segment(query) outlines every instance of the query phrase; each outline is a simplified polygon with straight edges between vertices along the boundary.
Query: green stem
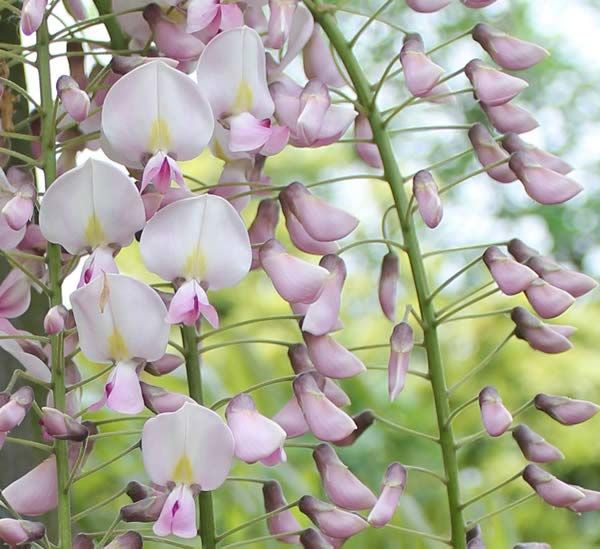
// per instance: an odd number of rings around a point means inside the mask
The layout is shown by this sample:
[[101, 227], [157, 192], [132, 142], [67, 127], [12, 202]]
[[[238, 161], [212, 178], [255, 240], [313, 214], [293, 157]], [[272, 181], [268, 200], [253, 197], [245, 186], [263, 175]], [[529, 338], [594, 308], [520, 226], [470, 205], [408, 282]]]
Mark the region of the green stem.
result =
[[533, 492], [511, 503], [496, 510], [479, 517], [474, 521], [469, 522], [475, 523], [479, 523], [487, 519], [491, 518], [500, 514], [516, 507], [524, 503], [537, 495]]
[[480, 395], [476, 395], [471, 398], [467, 400], [453, 410], [452, 411], [448, 418], [447, 423], [451, 423], [458, 415], [472, 404], [478, 401]]
[[49, 445], [25, 439], [16, 438], [14, 437], [8, 436], [5, 438], [5, 442], [19, 445], [37, 449], [47, 452], [52, 452], [53, 448]]
[[276, 534], [270, 535], [261, 536], [256, 538], [245, 540], [222, 546], [222, 549], [231, 549], [244, 546], [250, 545], [257, 544], [261, 542], [272, 540], [278, 540], [285, 536], [292, 536], [302, 534], [305, 530], [296, 530], [294, 531], [284, 532]]
[[101, 508], [122, 496], [122, 495], [126, 493], [127, 488], [122, 488], [116, 493], [103, 500], [96, 504], [73, 516], [73, 522], [76, 522], [94, 511]]
[[[271, 379], [251, 386], [243, 390], [244, 393], [250, 393], [265, 387], [281, 383], [289, 382], [294, 380], [296, 376], [294, 375], [289, 375]], [[226, 404], [230, 401], [232, 397], [226, 397], [219, 400], [210, 406], [211, 410], [216, 410]]]
[[354, 85], [359, 103], [364, 107], [373, 132], [373, 141], [378, 148], [382, 160], [385, 176], [390, 185], [403, 235], [403, 241], [411, 267], [423, 325], [424, 341], [434, 397], [439, 434], [439, 439], [447, 482], [447, 494], [451, 526], [451, 544], [456, 549], [466, 549], [465, 527], [460, 502], [460, 491], [456, 450], [452, 426], [446, 424], [450, 411], [446, 391], [446, 383], [435, 319], [435, 310], [428, 300], [429, 290], [426, 272], [412, 216], [406, 217], [409, 202], [403, 187], [403, 179], [396, 161], [390, 138], [386, 131], [381, 113], [376, 109], [367, 109], [372, 102], [372, 92], [368, 81], [359, 62], [349, 47], [332, 14], [322, 12], [317, 8], [321, 4], [320, 0], [307, 0], [306, 4], [329, 38], [345, 67]]
[[265, 317], [249, 319], [232, 324], [224, 326], [220, 328], [210, 331], [198, 336], [198, 340], [201, 341], [211, 336], [222, 333], [229, 330], [251, 324], [259, 323], [268, 321], [285, 320], [298, 320], [303, 317], [300, 315], [276, 315], [278, 316]]
[[[110, 37], [112, 47], [116, 49], [123, 49], [127, 48], [127, 41], [116, 19], [117, 18], [108, 18], [103, 22]], [[112, 11], [111, 0], [93, 0], [98, 12], [101, 16], [110, 14]]]
[[115, 462], [124, 457], [133, 451], [140, 447], [140, 441], [137, 442], [128, 447], [124, 450], [110, 459], [88, 470], [83, 472], [76, 477], [73, 482], [76, 482], [105, 468]]
[[395, 423], [384, 418], [378, 415], [374, 415], [375, 420], [392, 429], [401, 432], [427, 440], [438, 443], [439, 439], [437, 437], [411, 429]]
[[507, 485], [522, 476], [522, 469], [507, 479], [495, 486], [468, 500], [460, 506], [464, 509], [484, 498]]
[[[47, 22], [45, 17], [37, 32], [37, 43], [38, 65], [41, 105], [40, 110], [42, 116], [41, 133], [41, 148], [46, 189], [52, 184], [56, 177], [55, 136], [55, 103], [52, 96], [52, 80], [50, 70], [49, 36]], [[64, 549], [69, 549], [72, 543], [70, 490], [68, 486], [69, 481], [68, 440], [56, 440], [55, 447], [57, 470], [58, 498], [57, 513], [59, 546]], [[54, 407], [62, 412], [66, 412], [66, 392], [64, 350], [64, 332], [51, 336], [51, 356], [53, 395]], [[60, 280], [61, 272], [61, 251], [59, 245], [48, 243], [47, 253], [50, 299], [50, 306], [62, 305], [62, 293]]]
[[464, 273], [472, 267], [478, 264], [482, 260], [481, 256], [478, 256], [459, 270], [440, 285], [437, 289], [433, 291], [429, 297], [429, 301], [431, 301], [442, 291], [454, 281], [458, 278]]
[[340, 255], [353, 248], [356, 247], [369, 244], [385, 244], [389, 247], [394, 247], [400, 250], [405, 251], [404, 245], [398, 242], [392, 240], [386, 239], [365, 239], [367, 240], [362, 240], [351, 243], [339, 249], [336, 253]]
[[[194, 326], [181, 326], [181, 332], [184, 350], [189, 395], [200, 405], [204, 404], [202, 377], [201, 366], [197, 339], [198, 335]], [[214, 549], [217, 541], [215, 527], [214, 513], [212, 495], [210, 491], [201, 491], [198, 496], [200, 516], [200, 527], [199, 532], [202, 542], [203, 549]]]

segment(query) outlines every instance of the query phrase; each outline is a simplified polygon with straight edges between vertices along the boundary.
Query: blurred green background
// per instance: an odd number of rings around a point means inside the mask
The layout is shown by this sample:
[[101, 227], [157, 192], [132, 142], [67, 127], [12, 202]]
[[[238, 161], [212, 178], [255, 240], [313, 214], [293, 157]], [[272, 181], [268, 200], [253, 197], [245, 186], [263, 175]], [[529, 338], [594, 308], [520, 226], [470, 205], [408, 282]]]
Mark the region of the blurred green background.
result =
[[[434, 232], [419, 225], [424, 251], [519, 237], [563, 262], [598, 276], [600, 272], [598, 165], [599, 84], [600, 2], [589, 0], [500, 0], [487, 10], [468, 10], [456, 2], [439, 14], [421, 15], [408, 11], [400, 0], [380, 17], [423, 35], [428, 49], [482, 20], [519, 37], [543, 44], [553, 53], [549, 59], [523, 75], [531, 85], [518, 102], [536, 114], [542, 126], [524, 138], [561, 155], [577, 167], [574, 175], [587, 191], [565, 206], [540, 207], [527, 198], [519, 184], [500, 185], [485, 176], [471, 179], [444, 197], [445, 219]], [[473, 396], [487, 383], [496, 386], [510, 410], [515, 409], [540, 391], [600, 401], [600, 371], [598, 367], [598, 332], [600, 309], [597, 292], [577, 302], [559, 321], [577, 327], [574, 350], [558, 356], [542, 355], [520, 341], [511, 341], [482, 373], [466, 383], [451, 400], [454, 406]], [[556, 549], [600, 547], [600, 522], [596, 513], [583, 516], [549, 507], [534, 497], [517, 508], [482, 523], [484, 539], [489, 549], [504, 549], [519, 541], [546, 541]], [[393, 325], [382, 316], [377, 299], [377, 277], [385, 245], [357, 246], [343, 255], [348, 267], [342, 310], [344, 329], [334, 336], [348, 347], [386, 343]], [[261, 381], [291, 373], [285, 347], [260, 344], [227, 346], [202, 355], [208, 404]], [[386, 466], [393, 461], [443, 471], [438, 446], [374, 424], [352, 447], [339, 450], [339, 455], [358, 477], [377, 492]], [[430, 388], [426, 381], [412, 376], [395, 404], [388, 403], [386, 372], [375, 370], [341, 383], [352, 399], [352, 413], [369, 408], [399, 424], [434, 434], [436, 427]], [[567, 458], [547, 469], [569, 483], [600, 490], [598, 418], [578, 427], [562, 427], [540, 412], [530, 411], [519, 418], [562, 450]], [[308, 183], [342, 175], [372, 173], [355, 155], [352, 144], [343, 143], [316, 150], [289, 149], [267, 162], [266, 172], [277, 186], [298, 180]], [[485, 357], [513, 327], [506, 317], [450, 322], [441, 329], [445, 368], [451, 384]], [[463, 498], [470, 498], [517, 472], [526, 464], [510, 434], [497, 439], [482, 439], [459, 452]], [[348, 241], [380, 237], [380, 217], [392, 201], [385, 183], [365, 178], [319, 187], [318, 194], [353, 212], [362, 222]], [[290, 313], [262, 272], [252, 272], [237, 288], [211, 294], [224, 326], [241, 320]], [[439, 482], [412, 472], [394, 524], [443, 535], [448, 531], [447, 501]], [[394, 140], [401, 169], [407, 174], [469, 147], [465, 131], [402, 133]], [[237, 463], [231, 474], [280, 480], [289, 501], [307, 493], [324, 497], [309, 449], [289, 448], [287, 463], [272, 469]], [[131, 479], [146, 480], [139, 451], [76, 484], [74, 510], [81, 510], [110, 496]], [[219, 532], [263, 513], [260, 484], [228, 482], [214, 495]], [[462, 96], [451, 106], [424, 105], [405, 110], [392, 127], [472, 123], [484, 119], [472, 97]], [[373, 24], [356, 49], [368, 75], [375, 81], [390, 57], [400, 50], [403, 36], [382, 24]], [[244, 339], [263, 338], [300, 342], [300, 333], [293, 319], [245, 326], [208, 339], [208, 344]], [[347, 542], [348, 548], [435, 548], [435, 544], [385, 528], [366, 531]], [[467, 509], [466, 519], [475, 519], [529, 493], [531, 489], [520, 479]], [[435, 54], [434, 59], [451, 72], [475, 56], [488, 58], [468, 37]], [[435, 286], [477, 255], [478, 251], [436, 256], [427, 260], [431, 284]], [[259, 410], [273, 416], [292, 394], [290, 385], [275, 385], [254, 393]], [[439, 308], [490, 278], [484, 268], [478, 266], [447, 289], [438, 301]], [[81, 532], [105, 529], [128, 498], [122, 497], [79, 522]], [[130, 436], [100, 438], [87, 467], [105, 461], [135, 440]], [[185, 166], [185, 172], [211, 184], [217, 181], [222, 164], [207, 154]], [[479, 167], [471, 154], [434, 172], [441, 186]], [[154, 282], [158, 281], [142, 269], [136, 245], [118, 255], [122, 271]], [[457, 435], [465, 436], [481, 430], [477, 406], [471, 406], [456, 422]], [[383, 108], [398, 104], [408, 96], [400, 77], [387, 85], [380, 99]], [[496, 297], [470, 308], [468, 312], [483, 312], [524, 303], [520, 298]], [[403, 258], [400, 305], [415, 303], [408, 265]], [[367, 367], [387, 364], [387, 349], [359, 351]], [[166, 379], [149, 379], [173, 390], [186, 391], [182, 368]], [[229, 543], [266, 534], [265, 526], [258, 523], [227, 539]], [[339, 19], [349, 37], [365, 18], [340, 12]], [[367, 14], [379, 3], [359, 1], [335, 4]], [[416, 348], [412, 361], [413, 368], [426, 368], [422, 351]], [[92, 402], [102, 388], [100, 382], [86, 394], [84, 405]], [[254, 216], [256, 200], [243, 213], [249, 223]], [[85, 376], [94, 372], [98, 366], [82, 363]], [[289, 243], [282, 222], [277, 236]], [[401, 240], [393, 220], [389, 232]], [[458, 78], [450, 83], [453, 89], [464, 87]], [[11, 479], [18, 464], [3, 472]], [[261, 542], [250, 547], [272, 547], [276, 544]]]

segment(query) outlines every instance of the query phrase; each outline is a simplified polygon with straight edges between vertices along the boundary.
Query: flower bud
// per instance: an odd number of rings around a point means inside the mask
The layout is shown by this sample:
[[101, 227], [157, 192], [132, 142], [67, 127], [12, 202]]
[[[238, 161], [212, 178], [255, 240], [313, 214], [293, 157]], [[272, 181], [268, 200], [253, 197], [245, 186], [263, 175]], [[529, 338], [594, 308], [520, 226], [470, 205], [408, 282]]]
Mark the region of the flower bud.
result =
[[533, 464], [529, 464], [524, 469], [522, 475], [523, 479], [530, 485], [543, 500], [554, 507], [567, 507], [585, 498], [584, 493], [572, 486], [561, 481], [549, 473], [538, 466]]
[[56, 85], [58, 96], [67, 113], [77, 122], [81, 122], [87, 118], [90, 110], [90, 99], [86, 92], [80, 89], [78, 83], [70, 76], [64, 75], [58, 78]]
[[[287, 509], [268, 518], [267, 523], [269, 533], [274, 536], [290, 532], [301, 530], [301, 526], [292, 513], [291, 510]], [[270, 513], [287, 505], [281, 486], [277, 481], [272, 480], [264, 483], [262, 489], [265, 512]], [[293, 544], [298, 543], [299, 539], [298, 535], [286, 535], [275, 538], [280, 542]]]
[[600, 492], [583, 488], [578, 486], [575, 487], [584, 494], [584, 498], [569, 506], [569, 509], [577, 513], [581, 513], [595, 511], [600, 510]]
[[541, 278], [553, 286], [561, 289], [569, 293], [575, 298], [581, 297], [595, 288], [598, 284], [594, 279], [584, 274], [563, 267], [549, 258], [542, 256], [531, 257], [527, 262], [527, 266], [537, 273]]
[[556, 354], [570, 350], [573, 346], [569, 339], [570, 335], [574, 332], [574, 328], [568, 326], [552, 325], [545, 324], [527, 310], [522, 307], [516, 307], [511, 312], [511, 318], [516, 326], [516, 336], [527, 341], [532, 348], [548, 354]]
[[310, 359], [306, 345], [298, 343], [290, 345], [287, 352], [291, 367], [295, 374], [298, 374], [312, 370], [314, 367]]
[[581, 192], [583, 188], [579, 183], [563, 175], [545, 167], [529, 153], [520, 151], [513, 154], [509, 162], [510, 169], [515, 173], [523, 185], [528, 195], [534, 200], [542, 204], [549, 205], [562, 203], [569, 200]]
[[485, 429], [490, 436], [496, 437], [505, 433], [512, 423], [512, 416], [503, 404], [501, 399], [495, 388], [487, 386], [479, 393], [479, 402], [481, 414], [481, 418]]
[[436, 64], [426, 55], [423, 40], [419, 34], [405, 34], [403, 42], [403, 46], [400, 53], [400, 62], [403, 68], [406, 85], [411, 94], [416, 97], [423, 97], [434, 88], [444, 71], [441, 67]]
[[28, 36], [36, 32], [40, 26], [44, 17], [47, 1], [48, 0], [24, 0], [21, 10], [21, 29], [23, 33]]
[[495, 106], [502, 105], [508, 102], [528, 87], [528, 83], [521, 79], [507, 74], [485, 65], [478, 59], [474, 59], [465, 66], [465, 74], [473, 86], [477, 99], [482, 103], [489, 106]]
[[259, 461], [266, 465], [275, 465], [282, 461], [287, 461], [283, 446], [287, 433], [274, 421], [259, 413], [251, 396], [242, 392], [231, 399], [226, 409], [225, 413], [228, 425], [232, 432], [235, 442], [235, 457], [250, 464]]
[[141, 500], [158, 494], [159, 492], [152, 487], [143, 484], [137, 481], [130, 481], [126, 487], [126, 494], [134, 503]]
[[526, 142], [519, 136], [514, 133], [509, 133], [502, 138], [502, 147], [510, 153], [524, 152], [530, 155], [533, 159], [546, 168], [560, 174], [565, 175], [573, 171], [573, 167], [559, 157]]
[[11, 228], [18, 231], [25, 227], [30, 220], [32, 216], [34, 208], [33, 191], [28, 188], [22, 188], [11, 198], [5, 203], [1, 210], [2, 217]]
[[94, 544], [91, 538], [85, 534], [78, 534], [74, 537], [72, 545], [72, 549], [94, 549]]
[[184, 360], [180, 356], [168, 353], [165, 353], [162, 357], [157, 360], [146, 363], [144, 370], [154, 376], [162, 376], [172, 372], [183, 364]]
[[330, 544], [318, 531], [313, 528], [306, 528], [300, 536], [300, 543], [304, 549], [333, 549], [333, 545]]
[[497, 246], [493, 246], [485, 250], [483, 256], [483, 260], [491, 274], [494, 280], [502, 292], [507, 295], [514, 295], [526, 290], [534, 280], [538, 278], [537, 274], [531, 269], [525, 265], [519, 263], [506, 255]]
[[367, 370], [364, 365], [357, 356], [352, 353], [330, 336], [326, 335], [318, 336], [303, 332], [303, 338], [307, 347], [308, 353], [313, 364], [317, 371], [323, 375], [335, 379], [339, 379], [353, 377]]
[[46, 334], [53, 335], [62, 332], [65, 327], [65, 321], [68, 315], [67, 309], [62, 305], [58, 305], [51, 308], [46, 315], [43, 323]]
[[490, 168], [486, 172], [491, 178], [501, 183], [510, 183], [518, 179], [509, 166], [509, 155], [503, 150], [485, 127], [481, 123], [476, 123], [469, 129], [468, 136], [474, 149], [480, 163], [485, 168], [490, 165], [506, 160], [506, 163]]
[[123, 521], [128, 522], [155, 522], [159, 517], [164, 506], [169, 492], [155, 492], [155, 495], [151, 495], [138, 500], [133, 503], [123, 506], [120, 511], [120, 516]]
[[9, 546], [22, 545], [41, 539], [45, 534], [45, 528], [43, 524], [38, 522], [33, 522], [25, 520], [19, 520], [11, 518], [0, 518], [0, 539]]
[[323, 486], [328, 497], [334, 504], [342, 508], [355, 511], [370, 508], [375, 504], [376, 499], [372, 491], [357, 478], [339, 458], [331, 446], [327, 444], [319, 444], [313, 452], [313, 457], [320, 475]]
[[521, 263], [525, 263], [532, 257], [540, 255], [538, 251], [526, 245], [522, 240], [516, 238], [511, 240], [510, 240], [507, 246], [508, 250], [515, 259]]
[[34, 401], [34, 394], [32, 388], [28, 386], [23, 386], [16, 391], [6, 400], [6, 393], [2, 393], [5, 402], [0, 408], [0, 432], [6, 433], [20, 425]]
[[544, 280], [540, 278], [536, 278], [524, 292], [529, 302], [536, 312], [544, 319], [553, 318], [562, 314], [575, 302], [575, 299], [567, 292], [549, 284]]
[[315, 24], [310, 38], [303, 50], [303, 64], [306, 77], [310, 80], [317, 80], [329, 86], [336, 87], [343, 87], [345, 82], [333, 58], [329, 46], [324, 38], [321, 27], [317, 24]]
[[551, 549], [550, 545], [546, 543], [534, 542], [527, 542], [525, 543], [519, 543], [515, 545], [514, 545], [513, 549]]
[[310, 371], [297, 376], [293, 382], [294, 392], [305, 419], [312, 433], [319, 439], [325, 441], [334, 441], [346, 438], [356, 429], [356, 425], [352, 419], [329, 400], [319, 387], [315, 378]]
[[28, 310], [31, 300], [31, 281], [20, 269], [14, 269], [9, 272], [0, 285], [0, 317], [5, 319], [18, 317]]
[[116, 537], [107, 545], [106, 545], [105, 549], [142, 549], [143, 545], [143, 538], [138, 532], [130, 531]]
[[512, 436], [519, 446], [525, 458], [529, 461], [537, 463], [546, 463], [564, 459], [563, 453], [556, 447], [546, 442], [544, 438], [532, 430], [526, 425], [520, 423], [512, 432]]
[[312, 522], [317, 526], [324, 535], [339, 539], [345, 539], [357, 534], [368, 526], [367, 522], [357, 514], [346, 511], [308, 495], [301, 498], [299, 504], [300, 511], [309, 517]]
[[390, 321], [395, 322], [396, 312], [397, 293], [399, 277], [399, 259], [397, 254], [390, 251], [383, 257], [380, 271], [378, 291], [379, 303], [384, 314]]
[[488, 6], [494, 3], [497, 0], [461, 0], [461, 1], [465, 6], [470, 8], [473, 9], [480, 9]]
[[187, 402], [192, 402], [191, 398], [183, 394], [169, 391], [161, 387], [156, 386], [140, 381], [140, 386], [144, 404], [148, 409], [157, 414], [177, 411]]
[[[383, 166], [382, 160], [377, 146], [372, 143], [356, 143], [355, 149], [359, 157], [368, 165], [377, 169], [381, 169]], [[373, 140], [373, 133], [368, 119], [364, 114], [359, 114], [355, 120], [354, 134], [356, 139], [363, 140]]]
[[474, 526], [469, 528], [466, 533], [467, 549], [485, 549], [485, 544], [482, 537], [482, 532], [480, 527], [477, 523]]
[[404, 387], [409, 365], [410, 357], [414, 344], [414, 334], [410, 325], [406, 322], [402, 322], [395, 326], [390, 337], [390, 354], [388, 364], [388, 393], [390, 401], [394, 401]]
[[344, 447], [352, 445], [375, 421], [375, 417], [371, 410], [366, 410], [353, 416], [352, 419], [355, 423], [357, 427], [349, 436], [333, 442], [337, 447]]
[[448, 5], [453, 0], [406, 0], [406, 4], [415, 11], [422, 13], [430, 13], [438, 11], [442, 9]]
[[472, 33], [473, 39], [479, 43], [498, 65], [505, 69], [512, 70], [523, 70], [532, 67], [545, 59], [550, 54], [547, 50], [535, 44], [518, 39], [496, 29], [484, 23], [480, 23], [475, 26]]
[[564, 425], [569, 426], [585, 422], [594, 416], [600, 410], [600, 406], [592, 402], [572, 399], [564, 396], [557, 396], [540, 393], [535, 398], [534, 403], [537, 409], [543, 411], [555, 420]]
[[502, 105], [494, 106], [489, 106], [481, 104], [482, 108], [492, 125], [501, 133], [512, 133], [516, 134], [525, 133], [537, 128], [539, 124], [535, 118], [525, 109], [510, 102]]
[[430, 172], [425, 170], [421, 170], [413, 177], [413, 193], [421, 216], [426, 225], [430, 228], [434, 228], [438, 226], [442, 219], [443, 213], [443, 207], [438, 192], [437, 186]]
[[54, 408], [44, 407], [42, 409], [43, 414], [41, 420], [41, 424], [48, 435], [56, 439], [76, 441], [80, 442], [86, 439], [89, 434], [87, 428], [76, 420], [60, 411]]
[[396, 462], [389, 465], [385, 473], [380, 494], [368, 517], [368, 521], [372, 526], [377, 528], [382, 527], [389, 523], [392, 519], [406, 484], [407, 476], [407, 472], [404, 466]]
[[252, 246], [252, 262], [251, 269], [255, 269], [260, 266], [259, 253], [257, 245], [261, 245], [275, 237], [275, 232], [279, 217], [279, 205], [276, 199], [264, 199], [259, 203], [256, 215], [248, 230], [249, 239]]

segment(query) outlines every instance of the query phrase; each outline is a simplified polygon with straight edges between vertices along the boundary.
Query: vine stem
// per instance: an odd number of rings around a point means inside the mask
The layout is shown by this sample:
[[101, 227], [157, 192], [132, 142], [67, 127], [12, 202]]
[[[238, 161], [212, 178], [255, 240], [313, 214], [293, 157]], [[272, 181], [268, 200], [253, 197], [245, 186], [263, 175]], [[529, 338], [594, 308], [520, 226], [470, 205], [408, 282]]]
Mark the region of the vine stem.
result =
[[452, 425], [447, 423], [450, 410], [446, 393], [447, 389], [436, 325], [435, 311], [429, 299], [429, 288], [421, 251], [412, 216], [406, 216], [409, 205], [409, 201], [403, 187], [403, 178], [396, 161], [390, 138], [385, 129], [385, 123], [380, 112], [375, 108], [369, 108], [372, 102], [372, 91], [368, 80], [331, 13], [323, 12], [320, 0], [304, 0], [316, 21], [320, 24], [340, 58], [354, 86], [358, 101], [363, 108], [372, 128], [373, 140], [379, 151], [382, 161], [385, 177], [390, 186], [403, 235], [403, 240], [411, 268], [423, 324], [424, 340], [434, 398], [439, 434], [439, 439], [447, 482], [447, 494], [451, 526], [451, 545], [456, 549], [466, 549], [466, 537], [464, 520], [460, 504], [461, 500], [456, 449]]
[[[52, 83], [50, 69], [49, 34], [46, 17], [44, 18], [37, 32], [37, 46], [40, 95], [41, 101], [40, 110], [42, 117], [41, 143], [43, 163], [42, 165], [46, 189], [52, 184], [56, 177], [55, 138], [55, 105], [52, 95]], [[58, 496], [57, 513], [59, 546], [64, 549], [69, 549], [72, 545], [70, 489], [69, 482], [68, 441], [64, 440], [56, 440], [55, 449], [57, 472]], [[52, 384], [54, 407], [62, 412], [66, 412], [66, 392], [64, 358], [64, 332], [51, 336]], [[62, 305], [61, 274], [61, 253], [59, 245], [48, 243], [47, 260], [49, 279], [50, 306]]]
[[[190, 397], [195, 400], [198, 404], [203, 405], [204, 401], [201, 367], [197, 340], [198, 334], [194, 326], [181, 326], [181, 332], [184, 350], [188, 388]], [[216, 538], [214, 514], [212, 495], [210, 491], [201, 491], [198, 496], [200, 516], [200, 527], [199, 531], [202, 542], [203, 549], [215, 549], [216, 545]]]

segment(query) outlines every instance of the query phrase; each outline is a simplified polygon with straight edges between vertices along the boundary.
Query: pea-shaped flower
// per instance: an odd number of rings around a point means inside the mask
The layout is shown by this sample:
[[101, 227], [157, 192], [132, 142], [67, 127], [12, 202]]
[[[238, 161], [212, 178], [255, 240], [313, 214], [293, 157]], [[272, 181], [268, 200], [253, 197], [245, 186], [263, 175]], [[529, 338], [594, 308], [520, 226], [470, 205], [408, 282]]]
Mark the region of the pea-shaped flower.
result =
[[218, 323], [218, 314], [208, 300], [205, 288], [216, 289], [234, 286], [249, 272], [252, 256], [248, 234], [243, 222], [234, 207], [222, 198], [214, 195], [205, 195], [177, 201], [162, 209], [148, 222], [141, 238], [141, 252], [144, 263], [148, 269], [168, 281], [184, 280], [171, 302], [167, 319], [171, 323], [194, 324], [202, 314], [215, 327]]

